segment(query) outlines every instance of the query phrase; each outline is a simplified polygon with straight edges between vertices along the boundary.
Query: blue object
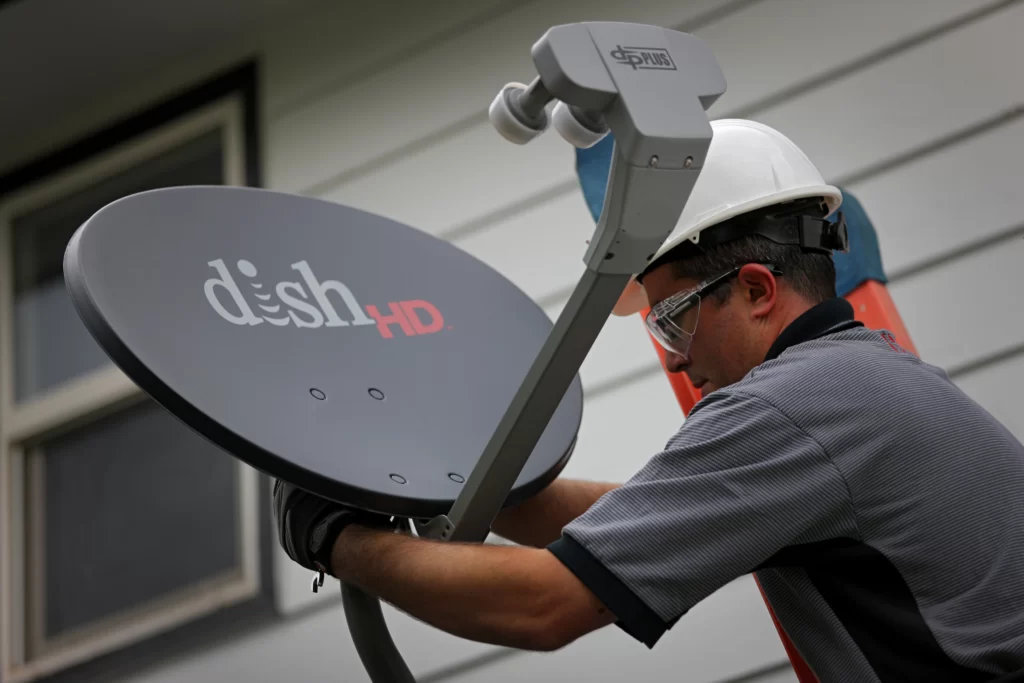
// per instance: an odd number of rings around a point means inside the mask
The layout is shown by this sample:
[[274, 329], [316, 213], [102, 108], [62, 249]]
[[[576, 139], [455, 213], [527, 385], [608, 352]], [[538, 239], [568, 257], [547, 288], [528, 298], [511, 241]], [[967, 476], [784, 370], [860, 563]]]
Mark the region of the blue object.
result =
[[834, 253], [837, 296], [844, 297], [866, 281], [873, 280], [883, 284], [888, 282], [883, 266], [876, 231], [861, 202], [850, 192], [840, 188], [844, 196], [840, 211], [845, 215], [849, 241], [849, 251], [845, 253]]
[[576, 149], [576, 171], [584, 197], [595, 223], [599, 220], [603, 206], [609, 176], [614, 144], [613, 134], [609, 133], [598, 143], [587, 149]]
[[[834, 253], [837, 295], [843, 298], [867, 280], [874, 280], [884, 284], [888, 282], [883, 266], [876, 231], [861, 203], [853, 194], [840, 188], [843, 193], [842, 211], [846, 219], [850, 249], [848, 253]], [[576, 171], [584, 199], [595, 222], [599, 220], [603, 206], [614, 147], [613, 135], [609, 134], [590, 149], [576, 149]]]

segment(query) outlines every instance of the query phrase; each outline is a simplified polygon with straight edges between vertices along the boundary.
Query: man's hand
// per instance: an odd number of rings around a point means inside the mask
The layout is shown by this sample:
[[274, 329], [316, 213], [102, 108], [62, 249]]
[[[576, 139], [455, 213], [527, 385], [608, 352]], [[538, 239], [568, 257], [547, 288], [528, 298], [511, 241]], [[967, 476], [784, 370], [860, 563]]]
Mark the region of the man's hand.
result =
[[383, 528], [388, 525], [388, 518], [354, 509], [321, 497], [278, 479], [274, 486], [274, 514], [280, 543], [290, 558], [300, 565], [313, 571], [331, 574], [331, 552], [337, 538], [348, 525], [358, 523], [364, 526]]

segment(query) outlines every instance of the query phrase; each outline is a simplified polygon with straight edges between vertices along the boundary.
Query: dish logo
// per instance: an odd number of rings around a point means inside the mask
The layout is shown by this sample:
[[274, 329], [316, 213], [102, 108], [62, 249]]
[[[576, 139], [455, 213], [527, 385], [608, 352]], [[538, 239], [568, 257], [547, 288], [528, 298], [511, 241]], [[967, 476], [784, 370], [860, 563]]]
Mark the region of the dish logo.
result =
[[[421, 300], [389, 302], [389, 314], [382, 314], [376, 306], [370, 305], [364, 311], [348, 287], [337, 281], [320, 282], [306, 261], [296, 262], [290, 266], [301, 275], [302, 281], [282, 281], [264, 291], [264, 283], [257, 280], [258, 271], [251, 262], [243, 259], [237, 262], [237, 269], [247, 280], [253, 296], [260, 302], [255, 305], [263, 315], [255, 313], [223, 259], [207, 262], [218, 274], [205, 282], [204, 289], [207, 300], [220, 317], [235, 325], [257, 326], [265, 322], [278, 327], [293, 325], [300, 328], [328, 328], [375, 325], [383, 338], [394, 337], [393, 326], [407, 336], [435, 333], [444, 327], [444, 320], [437, 308], [428, 302]], [[328, 295], [332, 293], [338, 296], [347, 316], [343, 318]]]

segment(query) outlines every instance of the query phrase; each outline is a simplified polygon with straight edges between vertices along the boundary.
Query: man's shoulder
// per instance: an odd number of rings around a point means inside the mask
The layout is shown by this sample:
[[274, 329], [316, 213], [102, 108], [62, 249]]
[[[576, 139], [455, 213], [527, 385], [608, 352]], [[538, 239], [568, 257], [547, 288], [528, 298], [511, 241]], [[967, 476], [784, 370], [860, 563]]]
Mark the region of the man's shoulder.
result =
[[793, 417], [801, 406], [823, 402], [838, 405], [845, 403], [844, 399], [868, 396], [880, 391], [892, 392], [902, 379], [908, 380], [906, 387], [921, 387], [920, 377], [928, 378], [926, 384], [949, 384], [948, 378], [940, 368], [931, 366], [897, 344], [890, 332], [859, 327], [842, 331], [793, 345], [774, 358], [758, 365], [739, 381], [709, 394], [694, 407], [693, 413], [700, 411], [714, 412], [732, 406], [747, 404], [752, 407], [768, 405], [778, 409]]
[[753, 368], [743, 379], [730, 387], [734, 391], [756, 394], [768, 390], [775, 394], [781, 391], [799, 391], [810, 384], [831, 383], [836, 389], [869, 381], [876, 375], [883, 374], [892, 379], [894, 374], [923, 372], [942, 376], [942, 371], [922, 362], [917, 356], [900, 346], [890, 332], [859, 327], [838, 332], [794, 345], [783, 352], [776, 358], [766, 361]]

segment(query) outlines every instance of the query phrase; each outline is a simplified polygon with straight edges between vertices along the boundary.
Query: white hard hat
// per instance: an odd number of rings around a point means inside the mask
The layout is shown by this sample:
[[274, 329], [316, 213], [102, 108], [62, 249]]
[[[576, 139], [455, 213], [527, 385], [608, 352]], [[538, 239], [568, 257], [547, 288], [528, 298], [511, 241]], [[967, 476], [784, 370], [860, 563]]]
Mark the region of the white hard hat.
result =
[[[820, 198], [826, 206], [826, 217], [834, 213], [841, 205], [842, 195], [840, 189], [826, 183], [818, 170], [802, 150], [777, 130], [757, 122], [739, 119], [722, 119], [711, 122], [713, 135], [703, 167], [674, 230], [653, 257], [651, 263], [686, 240], [699, 243], [700, 233], [729, 219], [754, 210], [798, 199]], [[631, 315], [647, 308], [647, 299], [635, 275], [629, 282], [613, 310], [614, 315]]]

